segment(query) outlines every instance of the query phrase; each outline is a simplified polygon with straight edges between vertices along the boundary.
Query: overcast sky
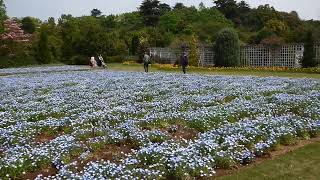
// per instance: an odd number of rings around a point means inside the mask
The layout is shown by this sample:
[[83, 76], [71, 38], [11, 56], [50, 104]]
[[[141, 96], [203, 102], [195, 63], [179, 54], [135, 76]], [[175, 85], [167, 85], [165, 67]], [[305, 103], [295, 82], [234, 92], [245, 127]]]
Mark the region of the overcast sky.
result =
[[[45, 20], [49, 17], [53, 17], [57, 18], [61, 16], [61, 14], [71, 14], [74, 16], [89, 15], [91, 10], [94, 8], [101, 10], [105, 15], [112, 14], [117, 14], [125, 12], [130, 12], [136, 10], [139, 6], [142, 0], [4, 0], [7, 7], [7, 14], [11, 17], [20, 17], [31, 16], [39, 18]], [[297, 11], [302, 19], [315, 19], [320, 20], [320, 0], [246, 0], [252, 7], [256, 7], [262, 4], [269, 4], [275, 7], [277, 10], [290, 12], [291, 11]], [[187, 5], [195, 5], [197, 6], [200, 2], [204, 2], [205, 5], [211, 7], [213, 5], [212, 0], [160, 0], [173, 6], [177, 2], [181, 2]]]

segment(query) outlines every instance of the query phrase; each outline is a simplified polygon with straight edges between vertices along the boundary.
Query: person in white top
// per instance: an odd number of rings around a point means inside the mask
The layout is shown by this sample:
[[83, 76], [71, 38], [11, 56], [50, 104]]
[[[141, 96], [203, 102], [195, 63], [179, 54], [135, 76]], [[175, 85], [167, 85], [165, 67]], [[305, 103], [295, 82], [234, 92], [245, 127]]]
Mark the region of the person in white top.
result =
[[94, 68], [97, 67], [97, 63], [94, 56], [92, 56], [90, 60], [90, 66]]

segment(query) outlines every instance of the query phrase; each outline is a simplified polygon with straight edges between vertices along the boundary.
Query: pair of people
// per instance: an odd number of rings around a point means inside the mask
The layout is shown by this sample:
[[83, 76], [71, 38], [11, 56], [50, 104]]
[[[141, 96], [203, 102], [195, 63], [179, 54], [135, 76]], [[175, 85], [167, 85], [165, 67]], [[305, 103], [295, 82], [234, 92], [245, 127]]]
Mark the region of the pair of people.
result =
[[[186, 74], [186, 70], [189, 62], [188, 61], [188, 56], [186, 51], [184, 51], [181, 57], [181, 64], [183, 73]], [[149, 60], [151, 59], [149, 55], [146, 53], [145, 52], [143, 60], [144, 68], [145, 72], [148, 73], [149, 71], [149, 65], [151, 61]]]
[[90, 66], [94, 68], [95, 67], [101, 67], [106, 68], [106, 63], [104, 61], [103, 57], [101, 55], [101, 53], [98, 57], [97, 61], [93, 55], [90, 59]]

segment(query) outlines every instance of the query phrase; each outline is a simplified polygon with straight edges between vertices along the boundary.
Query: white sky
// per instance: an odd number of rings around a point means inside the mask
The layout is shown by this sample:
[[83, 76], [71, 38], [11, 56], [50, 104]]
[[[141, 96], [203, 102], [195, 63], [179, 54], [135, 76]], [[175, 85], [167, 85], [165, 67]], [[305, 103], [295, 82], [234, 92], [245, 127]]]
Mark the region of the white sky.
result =
[[[112, 14], [117, 14], [125, 12], [130, 12], [136, 10], [139, 6], [143, 0], [4, 0], [7, 7], [7, 14], [12, 17], [20, 17], [31, 16], [39, 18], [45, 20], [49, 17], [53, 17], [57, 18], [61, 16], [61, 14], [71, 14], [74, 16], [89, 15], [91, 10], [94, 8], [101, 10], [105, 15]], [[274, 6], [277, 10], [290, 12], [291, 11], [297, 11], [302, 19], [315, 19], [320, 20], [320, 0], [245, 0], [253, 7], [257, 7], [258, 5], [267, 4]], [[181, 2], [187, 5], [195, 5], [197, 6], [200, 2], [204, 2], [206, 6], [213, 6], [213, 0], [161, 0], [159, 1], [173, 5], [177, 2]]]

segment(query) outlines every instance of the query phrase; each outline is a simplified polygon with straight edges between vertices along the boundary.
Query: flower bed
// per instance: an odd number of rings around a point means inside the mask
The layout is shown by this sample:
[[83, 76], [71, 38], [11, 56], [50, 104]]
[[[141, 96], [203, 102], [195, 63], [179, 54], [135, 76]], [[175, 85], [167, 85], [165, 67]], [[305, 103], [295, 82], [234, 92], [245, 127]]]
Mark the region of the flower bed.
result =
[[3, 75], [21, 74], [34, 73], [44, 73], [53, 72], [70, 71], [87, 70], [90, 68], [86, 66], [71, 66], [65, 65], [63, 66], [52, 66], [44, 67], [46, 66], [40, 67], [32, 67], [26, 68], [28, 67], [22, 68], [10, 68], [0, 69], [0, 76]]
[[248, 77], [183, 75], [164, 73], [108, 72], [104, 71], [74, 71], [72, 72], [62, 72], [20, 75], [0, 78], [0, 178], [52, 178], [91, 179], [95, 178], [152, 179], [203, 177], [213, 177], [217, 168], [228, 168], [238, 164], [246, 164], [282, 145], [292, 145], [299, 138], [311, 138], [316, 136], [320, 129], [320, 80], [311, 79], [268, 78]]

